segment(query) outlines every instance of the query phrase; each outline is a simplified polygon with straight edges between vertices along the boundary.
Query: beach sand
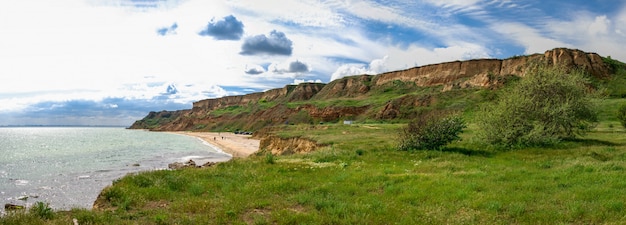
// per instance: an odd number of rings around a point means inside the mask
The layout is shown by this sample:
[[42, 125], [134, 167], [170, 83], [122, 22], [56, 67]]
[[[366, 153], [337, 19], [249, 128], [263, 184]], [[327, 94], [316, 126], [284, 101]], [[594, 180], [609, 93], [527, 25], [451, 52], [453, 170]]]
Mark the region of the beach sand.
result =
[[237, 135], [233, 133], [229, 132], [223, 132], [219, 133], [215, 132], [171, 132], [173, 133], [186, 135], [200, 138], [209, 143], [219, 148], [223, 151], [230, 154], [234, 157], [246, 157], [256, 152], [259, 148], [260, 140], [250, 139], [251, 135]]

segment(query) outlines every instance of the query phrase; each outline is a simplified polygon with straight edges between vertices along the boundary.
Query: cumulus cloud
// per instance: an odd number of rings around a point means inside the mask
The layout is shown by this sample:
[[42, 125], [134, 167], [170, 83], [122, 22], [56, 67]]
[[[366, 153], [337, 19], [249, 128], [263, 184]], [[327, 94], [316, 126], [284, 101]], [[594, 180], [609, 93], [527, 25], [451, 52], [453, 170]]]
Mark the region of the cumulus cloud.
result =
[[223, 18], [223, 20], [217, 21], [211, 20], [207, 26], [201, 31], [200, 30], [199, 35], [204, 36], [210, 36], [217, 40], [240, 40], [244, 32], [244, 26], [242, 22], [232, 15]]
[[289, 68], [288, 72], [308, 72], [309, 70], [309, 66], [299, 61], [294, 61], [289, 64]]
[[287, 63], [273, 63], [268, 66], [268, 71], [281, 74], [284, 73], [305, 73], [310, 71], [310, 67], [305, 63], [301, 62], [298, 60]]
[[165, 93], [163, 94], [166, 95], [174, 95], [178, 93], [178, 90], [174, 84], [169, 84], [171, 85], [168, 85]]
[[588, 30], [589, 34], [594, 35], [600, 35], [607, 34], [610, 24], [611, 26], [611, 21], [608, 19], [606, 15], [602, 15], [604, 16], [599, 16], [595, 17], [595, 20], [589, 25]]
[[157, 34], [161, 36], [172, 35], [176, 34], [176, 30], [178, 27], [177, 23], [175, 23], [170, 26], [171, 27], [165, 27], [157, 29]]
[[241, 48], [243, 49], [239, 54], [246, 55], [286, 55], [288, 56], [292, 54], [293, 47], [292, 46], [293, 44], [291, 40], [287, 38], [285, 33], [274, 30], [270, 32], [269, 37], [263, 34], [250, 37], [245, 39], [244, 43]]
[[388, 71], [387, 64], [388, 56], [386, 56], [381, 59], [377, 59], [373, 60], [368, 64], [354, 64], [356, 63], [349, 64], [345, 64], [339, 67], [331, 76], [331, 81], [347, 76], [367, 74], [372, 75], [383, 73]]
[[265, 70], [262, 66], [256, 65], [246, 65], [246, 68], [244, 72], [245, 72], [246, 74], [255, 75], [261, 74], [265, 72]]

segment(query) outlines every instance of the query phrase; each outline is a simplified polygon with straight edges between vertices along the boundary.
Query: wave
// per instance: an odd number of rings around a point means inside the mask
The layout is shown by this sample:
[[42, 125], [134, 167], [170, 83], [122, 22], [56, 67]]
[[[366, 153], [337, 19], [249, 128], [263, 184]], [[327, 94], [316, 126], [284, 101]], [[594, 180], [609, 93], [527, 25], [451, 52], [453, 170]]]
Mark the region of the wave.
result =
[[202, 138], [199, 137], [195, 137], [198, 139], [204, 144], [214, 149], [219, 153], [227, 155], [230, 157], [234, 157], [232, 155], [226, 152], [225, 152], [220, 148], [208, 142]]

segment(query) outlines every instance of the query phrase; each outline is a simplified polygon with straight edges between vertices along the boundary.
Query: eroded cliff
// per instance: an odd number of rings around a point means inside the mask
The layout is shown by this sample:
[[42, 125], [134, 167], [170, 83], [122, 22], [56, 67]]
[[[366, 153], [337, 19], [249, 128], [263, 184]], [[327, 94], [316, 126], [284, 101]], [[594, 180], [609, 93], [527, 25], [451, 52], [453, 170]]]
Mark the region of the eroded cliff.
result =
[[437, 96], [426, 94], [409, 94], [403, 90], [413, 90], [417, 87], [426, 87], [439, 88], [438, 92], [474, 88], [482, 88], [494, 86], [508, 76], [525, 76], [529, 68], [540, 63], [583, 69], [596, 78], [603, 79], [609, 77], [613, 72], [610, 66], [605, 64], [602, 57], [595, 53], [588, 53], [574, 49], [557, 48], [544, 53], [525, 56], [518, 56], [507, 59], [479, 59], [441, 63], [385, 73], [373, 76], [367, 75], [358, 75], [335, 80], [327, 84], [307, 83], [292, 85], [257, 93], [203, 100], [193, 103], [192, 109], [173, 112], [152, 112], [145, 118], [134, 123], [130, 128], [161, 130], [189, 130], [240, 129], [253, 130], [269, 125], [299, 123], [314, 123], [332, 121], [343, 119], [363, 119], [388, 120], [411, 117], [415, 112], [408, 112], [402, 108], [429, 107], [438, 102]]

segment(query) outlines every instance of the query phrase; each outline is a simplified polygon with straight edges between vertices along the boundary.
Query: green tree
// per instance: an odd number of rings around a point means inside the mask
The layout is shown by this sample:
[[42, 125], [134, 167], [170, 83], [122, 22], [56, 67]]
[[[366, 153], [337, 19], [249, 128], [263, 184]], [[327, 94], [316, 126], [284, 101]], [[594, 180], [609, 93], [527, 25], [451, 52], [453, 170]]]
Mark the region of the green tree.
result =
[[617, 113], [617, 117], [623, 127], [626, 128], [626, 104], [624, 104], [620, 106]]
[[589, 87], [587, 87], [588, 81], [581, 70], [568, 70], [561, 66], [539, 65], [529, 70], [526, 76], [513, 86], [501, 92], [502, 94], [498, 100], [482, 108], [478, 115], [477, 123], [481, 129], [481, 136], [488, 143], [507, 147], [514, 146], [542, 145], [556, 143], [565, 138], [572, 138], [578, 135], [582, 135], [594, 126], [597, 121], [597, 114], [590, 99]]
[[440, 149], [444, 146], [452, 142], [460, 139], [459, 134], [462, 133], [464, 128], [466, 128], [465, 122], [458, 116], [454, 116], [443, 114], [438, 114], [432, 112], [422, 114], [408, 124], [401, 132], [398, 145], [398, 149], [403, 151], [424, 149], [431, 150], [435, 150]]

